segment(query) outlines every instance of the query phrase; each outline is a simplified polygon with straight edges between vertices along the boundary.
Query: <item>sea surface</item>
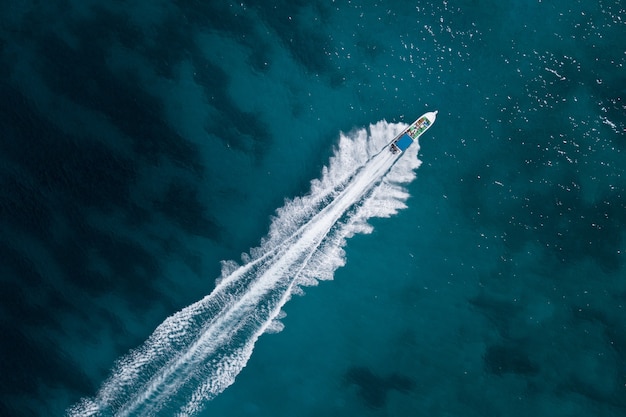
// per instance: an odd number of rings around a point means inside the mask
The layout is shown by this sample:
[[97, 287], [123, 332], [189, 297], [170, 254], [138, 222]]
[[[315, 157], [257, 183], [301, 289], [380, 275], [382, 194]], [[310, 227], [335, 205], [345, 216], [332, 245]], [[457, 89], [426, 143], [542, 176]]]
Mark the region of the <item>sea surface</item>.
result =
[[[0, 416], [221, 416], [225, 417], [336, 416], [626, 416], [626, 5], [622, 0], [274, 1], [170, 1], [25, 0], [0, 2]], [[395, 135], [424, 112], [438, 110], [437, 122], [404, 154], [395, 156], [384, 148]]]

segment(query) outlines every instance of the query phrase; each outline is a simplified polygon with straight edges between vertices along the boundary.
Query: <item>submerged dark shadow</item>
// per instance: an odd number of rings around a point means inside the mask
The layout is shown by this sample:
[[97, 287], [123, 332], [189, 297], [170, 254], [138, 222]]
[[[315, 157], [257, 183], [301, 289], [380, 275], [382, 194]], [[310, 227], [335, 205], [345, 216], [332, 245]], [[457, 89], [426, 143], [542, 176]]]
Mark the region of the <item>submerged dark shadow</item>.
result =
[[527, 376], [537, 374], [539, 370], [538, 366], [530, 360], [524, 349], [512, 346], [498, 345], [492, 345], [487, 350], [484, 356], [485, 367], [490, 373], [498, 375], [510, 373]]
[[364, 402], [369, 408], [382, 408], [386, 403], [387, 395], [390, 390], [396, 390], [400, 392], [408, 392], [415, 386], [414, 381], [405, 375], [394, 373], [387, 376], [381, 376], [374, 374], [368, 367], [350, 367], [344, 375], [346, 384], [355, 385], [358, 387], [358, 394]]

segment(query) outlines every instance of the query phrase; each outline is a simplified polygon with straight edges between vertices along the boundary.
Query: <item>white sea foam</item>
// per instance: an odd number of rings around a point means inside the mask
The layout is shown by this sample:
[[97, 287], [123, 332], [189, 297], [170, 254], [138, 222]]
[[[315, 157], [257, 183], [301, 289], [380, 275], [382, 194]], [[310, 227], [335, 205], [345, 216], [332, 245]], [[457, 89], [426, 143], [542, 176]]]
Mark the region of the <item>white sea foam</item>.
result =
[[241, 266], [233, 262], [223, 262], [221, 275], [214, 292], [166, 319], [142, 345], [118, 361], [111, 375], [94, 398], [83, 400], [68, 411], [68, 416], [153, 416], [163, 412], [185, 416], [197, 414], [206, 402], [232, 384], [251, 356], [255, 342], [262, 333], [281, 331], [282, 308], [293, 294], [301, 292], [301, 287], [315, 285], [321, 280], [331, 280], [335, 270], [344, 264], [346, 239], [357, 233], [369, 233], [373, 228], [366, 222], [373, 217], [389, 217], [404, 207], [408, 194], [402, 186], [415, 178], [414, 170], [421, 163], [417, 159], [418, 144], [412, 145], [401, 159], [385, 149], [388, 141], [407, 126], [380, 122], [371, 126], [368, 133], [364, 128], [341, 136], [338, 146], [320, 178], [312, 181], [310, 193], [286, 202], [275, 214], [268, 234], [257, 248], [252, 248]]

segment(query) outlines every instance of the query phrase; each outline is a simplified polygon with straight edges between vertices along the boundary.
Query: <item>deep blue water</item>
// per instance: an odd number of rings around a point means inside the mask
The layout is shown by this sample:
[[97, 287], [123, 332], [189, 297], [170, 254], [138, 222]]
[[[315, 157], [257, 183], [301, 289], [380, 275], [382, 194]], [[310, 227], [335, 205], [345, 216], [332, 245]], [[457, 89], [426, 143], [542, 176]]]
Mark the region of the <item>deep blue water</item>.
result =
[[[0, 2], [0, 416], [59, 416], [118, 382], [111, 374], [117, 361], [142, 344], [165, 319], [211, 293], [227, 259], [246, 265], [251, 247], [271, 251], [281, 239], [267, 241], [268, 230], [287, 228], [291, 199], [310, 194], [312, 179], [336, 180], [352, 167], [346, 159], [325, 177], [322, 168], [341, 153], [341, 131], [359, 156], [366, 143], [357, 136], [381, 120], [409, 123], [426, 111], [439, 110], [437, 123], [421, 138], [416, 178], [356, 201], [373, 229], [334, 246], [344, 229], [332, 229], [326, 245], [339, 251], [306, 273], [334, 276], [286, 303], [282, 332], [262, 335], [233, 385], [200, 406], [200, 416], [528, 416], [626, 416], [626, 161], [626, 6], [618, 0], [376, 2], [218, 2], [184, 1], [104, 2], [55, 1]], [[406, 208], [381, 219], [364, 200], [395, 204], [405, 200]], [[185, 401], [184, 391], [169, 398], [158, 415], [171, 415]], [[370, 142], [381, 141], [393, 128], [381, 123], [371, 128]], [[417, 164], [415, 153], [402, 156], [405, 175]], [[315, 217], [314, 205], [310, 214], [295, 216], [300, 223]], [[340, 220], [348, 222], [358, 209], [353, 207]], [[191, 327], [189, 338], [201, 334]]]

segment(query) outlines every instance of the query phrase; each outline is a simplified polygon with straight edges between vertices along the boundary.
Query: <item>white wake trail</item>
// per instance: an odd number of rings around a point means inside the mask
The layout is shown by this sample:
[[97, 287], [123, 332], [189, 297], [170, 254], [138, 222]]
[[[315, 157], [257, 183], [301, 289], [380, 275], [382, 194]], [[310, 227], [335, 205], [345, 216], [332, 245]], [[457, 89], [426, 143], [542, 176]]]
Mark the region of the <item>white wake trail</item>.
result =
[[420, 165], [415, 156], [420, 146], [414, 144], [401, 159], [386, 149], [387, 143], [406, 126], [380, 122], [370, 127], [370, 135], [363, 129], [341, 138], [338, 149], [319, 179], [312, 182], [310, 194], [285, 203], [273, 220], [268, 236], [244, 258], [245, 264], [239, 267], [232, 262], [224, 263], [222, 276], [212, 293], [165, 320], [144, 344], [118, 361], [111, 376], [103, 385], [95, 398], [83, 400], [68, 411], [68, 416], [153, 416], [161, 413], [184, 416], [197, 414], [205, 403], [233, 383], [236, 376], [246, 365], [258, 337], [265, 332], [280, 330], [281, 325], [277, 320], [285, 303], [301, 286], [314, 285], [321, 279], [331, 279], [335, 270], [344, 263], [343, 247], [346, 239], [355, 233], [372, 231], [367, 222], [369, 218], [390, 216], [403, 207], [408, 194], [401, 186], [414, 178], [414, 169]]

